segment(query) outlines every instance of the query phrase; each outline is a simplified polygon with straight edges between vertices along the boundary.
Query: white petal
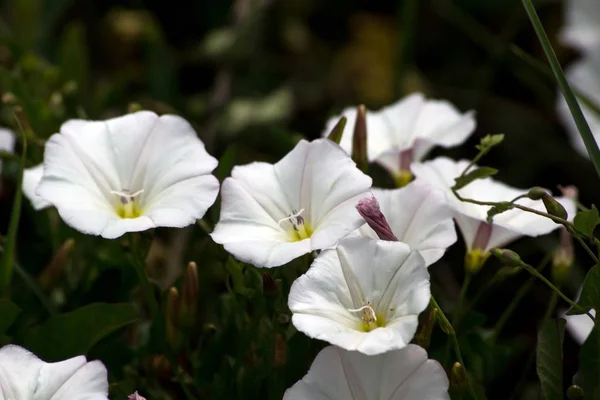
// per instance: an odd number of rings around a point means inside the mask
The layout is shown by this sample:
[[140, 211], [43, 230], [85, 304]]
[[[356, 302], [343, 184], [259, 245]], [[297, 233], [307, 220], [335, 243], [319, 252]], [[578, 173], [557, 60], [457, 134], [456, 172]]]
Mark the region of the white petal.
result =
[[[0, 149], [11, 153], [14, 152], [15, 141], [15, 137], [14, 133], [10, 130], [2, 128], [0, 128]], [[0, 160], [0, 172], [2, 169], [2, 160]]]
[[8, 345], [0, 348], [0, 400], [28, 400], [32, 398], [38, 381], [39, 371], [45, 363], [29, 351], [21, 347], [13, 345]]
[[596, 0], [565, 0], [565, 12], [564, 25], [559, 33], [559, 37], [563, 43], [567, 44], [581, 51], [594, 51], [600, 48], [600, 26], [597, 24], [600, 19], [600, 3]]
[[[32, 400], [108, 400], [108, 385], [107, 370], [101, 362], [97, 361], [94, 361], [83, 364], [75, 370], [71, 370], [68, 375], [65, 370], [61, 375], [61, 379], [65, 379], [60, 385], [56, 385], [58, 379], [56, 375], [61, 372], [58, 368], [59, 365], [65, 363], [49, 364], [45, 367], [48, 369], [53, 369], [48, 371], [49, 380], [56, 389], [54, 393], [49, 390], [44, 392], [44, 381], [40, 380], [40, 395], [38, 395]], [[47, 397], [48, 393], [52, 397]]]
[[[600, 54], [592, 53], [566, 68], [565, 73], [567, 79], [572, 86], [587, 97], [597, 105], [600, 105]], [[557, 110], [558, 115], [567, 129], [572, 143], [576, 150], [580, 152], [584, 156], [588, 157], [588, 153], [564, 98], [561, 93], [558, 93]], [[595, 111], [588, 107], [580, 101], [579, 103], [583, 113], [597, 142], [600, 137], [600, 117]], [[600, 32], [597, 38], [600, 45]]]
[[328, 399], [332, 400], [361, 399], [418, 400], [422, 399], [435, 400], [445, 400], [450, 398], [448, 394], [449, 381], [441, 365], [436, 360], [428, 360], [426, 351], [415, 345], [409, 345], [403, 349], [374, 356], [366, 356], [357, 352], [350, 352], [331, 346], [324, 349], [318, 354], [307, 375], [284, 393], [284, 400]]
[[[468, 163], [465, 159], [457, 162], [443, 157], [440, 157], [432, 161], [413, 165], [413, 171], [418, 179], [445, 190], [448, 202], [457, 214], [456, 220], [463, 235], [468, 248], [470, 248], [478, 228], [477, 220], [485, 223], [490, 206], [482, 206], [458, 200], [449, 188], [454, 185], [454, 178], [459, 176]], [[538, 215], [517, 209], [513, 209], [495, 216], [493, 220], [494, 225], [487, 249], [494, 247], [503, 246], [520, 236], [537, 236], [549, 233], [560, 226], [549, 219]], [[522, 194], [526, 193], [527, 189], [517, 189], [490, 178], [476, 180], [459, 190], [459, 194], [465, 198], [491, 202], [509, 201]], [[535, 201], [528, 199], [522, 199], [517, 202], [524, 206], [545, 212], [545, 207], [541, 201]], [[575, 205], [571, 200], [561, 197], [557, 199], [565, 208], [570, 217], [575, 215]]]
[[[290, 291], [288, 304], [293, 314], [292, 321], [297, 329], [311, 337], [324, 340], [348, 350], [357, 350], [366, 354], [376, 354], [403, 347], [411, 340], [416, 330], [418, 314], [426, 308], [429, 301], [429, 276], [422, 257], [416, 252], [411, 252], [407, 244], [396, 242], [388, 242], [361, 237], [343, 239], [335, 250], [323, 251], [315, 261], [307, 273], [294, 282]], [[348, 286], [359, 285], [365, 298], [373, 303], [376, 311], [386, 315], [386, 325], [366, 333], [361, 330], [360, 314], [349, 310], [357, 309]], [[340, 262], [348, 263], [345, 267], [350, 268], [357, 282], [347, 282]]]
[[[455, 243], [457, 238], [453, 220], [453, 212], [448, 206], [443, 192], [420, 181], [412, 183], [401, 189], [392, 190], [372, 189], [373, 195], [377, 198], [381, 210], [399, 241], [406, 243], [414, 250], [418, 250], [425, 260], [427, 266], [431, 265], [442, 257], [448, 247]], [[366, 224], [360, 228], [361, 234], [377, 239], [376, 233]]]
[[43, 163], [36, 166], [24, 170], [22, 188], [25, 195], [30, 201], [32, 205], [36, 210], [40, 210], [51, 206], [51, 204], [36, 194], [36, 189], [40, 182], [42, 178], [44, 170]]
[[[583, 344], [588, 337], [592, 330], [594, 326], [593, 321], [585, 314], [580, 315], [563, 315], [567, 322], [566, 328], [578, 344]], [[595, 317], [595, 310], [590, 310], [590, 314]]]

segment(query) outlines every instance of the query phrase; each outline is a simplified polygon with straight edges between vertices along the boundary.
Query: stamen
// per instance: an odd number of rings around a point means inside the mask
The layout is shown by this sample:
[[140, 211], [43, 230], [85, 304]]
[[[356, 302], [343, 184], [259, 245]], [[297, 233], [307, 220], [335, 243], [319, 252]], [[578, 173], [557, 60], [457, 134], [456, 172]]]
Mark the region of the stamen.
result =
[[118, 195], [120, 200], [122, 204], [126, 204], [130, 202], [133, 199], [140, 194], [144, 192], [144, 189], [139, 190], [135, 193], [131, 194], [129, 189], [124, 189], [121, 191], [117, 191], [111, 190], [110, 194], [113, 194]]
[[[377, 319], [375, 311], [371, 305], [367, 304], [357, 309], [348, 309], [348, 311], [353, 312], [362, 312], [362, 318], [361, 318], [364, 322], [368, 323], [377, 321]], [[364, 313], [366, 309], [367, 313]]]
[[[301, 216], [301, 215], [304, 211], [304, 209], [301, 209], [301, 210], [285, 218], [283, 218], [278, 221], [278, 225], [282, 226], [281, 225], [281, 223], [290, 220], [293, 226], [296, 231], [298, 230], [296, 225], [304, 224], [304, 220]], [[294, 223], [293, 219], [296, 219], [296, 223]], [[296, 210], [292, 210], [293, 212]]]

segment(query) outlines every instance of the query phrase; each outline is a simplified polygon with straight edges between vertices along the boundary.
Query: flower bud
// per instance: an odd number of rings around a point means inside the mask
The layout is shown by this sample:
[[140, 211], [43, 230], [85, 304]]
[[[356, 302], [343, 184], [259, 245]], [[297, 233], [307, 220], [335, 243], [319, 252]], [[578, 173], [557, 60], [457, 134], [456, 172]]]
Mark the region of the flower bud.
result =
[[279, 368], [284, 366], [286, 362], [286, 354], [287, 350], [285, 341], [280, 333], [276, 333], [274, 343], [274, 359], [273, 359], [275, 367]]
[[134, 393], [128, 396], [128, 400], [146, 400], [146, 398], [142, 396], [136, 391]]
[[75, 94], [78, 90], [78, 84], [75, 80], [70, 80], [63, 85], [62, 90], [63, 94], [67, 96], [69, 96]]
[[562, 285], [566, 280], [574, 261], [574, 252], [573, 237], [563, 225], [560, 230], [560, 243], [553, 253], [551, 275], [554, 282], [558, 285]]
[[584, 391], [580, 386], [576, 385], [571, 385], [567, 390], [567, 399], [570, 400], [583, 400], [584, 398]]
[[64, 268], [75, 245], [75, 240], [71, 238], [65, 241], [58, 249], [37, 279], [39, 285], [42, 289], [47, 290], [52, 287], [58, 278], [62, 275]]
[[343, 115], [328, 135], [327, 138], [335, 143], [339, 145], [341, 141], [346, 123], [347, 123], [347, 118]]
[[442, 331], [448, 335], [452, 335], [454, 332], [454, 330], [452, 326], [440, 310], [436, 308], [435, 311], [437, 321]]
[[275, 279], [267, 272], [263, 272], [262, 279], [263, 277], [263, 293], [268, 296], [271, 297], [276, 297], [279, 293], [279, 287]]
[[528, 191], [527, 196], [529, 198], [533, 200], [541, 200], [544, 196], [548, 195], [546, 189], [539, 187], [533, 187]]
[[451, 385], [454, 390], [461, 392], [465, 391], [467, 387], [467, 376], [464, 368], [462, 364], [458, 362], [455, 362], [452, 367], [451, 381]]
[[353, 160], [361, 171], [366, 172], [368, 168], [367, 149], [367, 136], [366, 113], [366, 109], [364, 105], [359, 105], [357, 112], [353, 136], [352, 158]]
[[143, 110], [143, 108], [140, 103], [134, 102], [132, 102], [128, 104], [128, 113], [134, 113]]
[[519, 255], [515, 252], [511, 250], [507, 249], [500, 249], [496, 248], [489, 251], [504, 264], [510, 267], [521, 266], [524, 264]]
[[361, 199], [356, 207], [356, 208], [359, 213], [365, 220], [371, 229], [373, 229], [377, 235], [381, 240], [394, 241], [399, 241], [397, 237], [395, 236], [384, 215], [381, 213], [378, 201], [375, 197]]
[[568, 218], [568, 214], [564, 206], [551, 196], [549, 194], [541, 198], [544, 204], [548, 213], [556, 217], [561, 218], [566, 220]]
[[8, 106], [13, 106], [17, 104], [17, 99], [14, 93], [10, 92], [5, 92], [2, 96], [2, 103]]
[[165, 326], [166, 340], [172, 350], [176, 351], [181, 347], [183, 340], [182, 334], [179, 328], [179, 312], [181, 300], [178, 291], [175, 287], [171, 287], [168, 294], [167, 300], [165, 322]]
[[418, 327], [417, 331], [415, 335], [415, 343], [426, 350], [429, 347], [432, 333], [434, 327], [436, 323], [436, 309], [431, 309], [427, 317]]
[[180, 314], [180, 323], [182, 327], [191, 328], [195, 322], [197, 309], [197, 305], [199, 294], [198, 276], [196, 263], [192, 261], [188, 263], [188, 265], [182, 281], [182, 301], [180, 305], [179, 316]]

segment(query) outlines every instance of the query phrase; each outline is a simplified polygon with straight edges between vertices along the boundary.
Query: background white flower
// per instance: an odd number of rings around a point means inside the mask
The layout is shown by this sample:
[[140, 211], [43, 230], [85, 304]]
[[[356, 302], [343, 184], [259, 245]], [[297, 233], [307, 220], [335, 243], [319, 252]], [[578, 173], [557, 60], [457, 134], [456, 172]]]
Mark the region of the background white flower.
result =
[[292, 151], [274, 165], [262, 162], [256, 162], [243, 166], [236, 166], [232, 172], [232, 176], [223, 182], [221, 194], [222, 200], [220, 220], [211, 236], [215, 242], [223, 244], [225, 249], [240, 260], [261, 267], [280, 266], [308, 252], [334, 246], [337, 241], [362, 225], [364, 221], [354, 207], [371, 185], [372, 179], [361, 172], [347, 154], [337, 145], [327, 139], [319, 139], [312, 142], [300, 141]]
[[[15, 142], [15, 138], [14, 134], [10, 129], [0, 128], [0, 150], [12, 153], [14, 150]], [[0, 172], [2, 169], [2, 159], [0, 159]]]
[[104, 121], [69, 120], [61, 126], [60, 133], [52, 136], [47, 142], [44, 157], [44, 175], [36, 191], [43, 199], [54, 205], [65, 222], [83, 233], [98, 235], [108, 238], [116, 238], [127, 232], [140, 231], [155, 227], [184, 227], [202, 217], [215, 200], [219, 186], [218, 180], [209, 173], [218, 165], [217, 160], [207, 153], [202, 142], [190, 124], [181, 117], [170, 115], [157, 116], [154, 112], [143, 111]]
[[[510, 210], [495, 216], [491, 226], [486, 223], [487, 212], [491, 207], [459, 201], [449, 189], [455, 184], [454, 179], [459, 176], [470, 162], [466, 160], [456, 161], [443, 157], [439, 157], [434, 160], [414, 165], [413, 170], [418, 180], [437, 185], [446, 191], [448, 202], [455, 212], [455, 218], [467, 246], [467, 250], [478, 249], [485, 251], [497, 247], [503, 247], [514, 240], [522, 236], [537, 236], [549, 233], [560, 226], [547, 218], [516, 209]], [[509, 201], [522, 194], [528, 190], [514, 188], [491, 178], [477, 179], [458, 191], [461, 196], [472, 199], [492, 202]], [[525, 198], [518, 201], [519, 204], [541, 211], [546, 211], [543, 202]], [[575, 205], [572, 200], [562, 197], [556, 198], [566, 209], [571, 218], [575, 213]]]
[[[430, 266], [441, 258], [448, 247], [455, 243], [457, 239], [453, 218], [454, 213], [450, 208], [442, 191], [423, 182], [415, 181], [400, 189], [390, 190], [372, 188], [371, 192], [379, 202], [380, 209], [398, 240], [409, 245], [411, 249], [416, 250], [423, 256], [426, 266]], [[357, 230], [361, 235], [377, 239], [377, 234], [366, 224]]]
[[562, 42], [584, 52], [600, 51], [600, 24], [597, 22], [600, 21], [600, 2], [597, 0], [565, 0], [564, 13], [564, 24], [559, 33], [559, 37]]
[[108, 388], [107, 371], [103, 364], [98, 361], [87, 362], [84, 356], [75, 357], [61, 362], [53, 363], [46, 363], [24, 348], [12, 345], [0, 348], [0, 400], [108, 400]]
[[429, 275], [422, 256], [417, 251], [411, 251], [406, 243], [378, 240], [365, 237], [353, 237], [342, 240], [335, 249], [323, 251], [313, 263], [308, 272], [294, 281], [289, 294], [288, 305], [293, 314], [292, 321], [296, 328], [310, 337], [326, 341], [348, 350], [355, 350], [371, 355], [405, 347], [414, 336], [418, 323], [418, 316], [427, 306], [430, 300], [430, 290]]
[[[367, 154], [369, 162], [378, 162], [392, 174], [397, 175], [404, 170], [409, 170], [410, 165], [423, 159], [434, 146], [451, 147], [463, 143], [475, 129], [476, 125], [473, 112], [462, 113], [448, 101], [427, 99], [420, 93], [414, 93], [403, 98], [389, 106], [377, 111], [367, 111], [366, 117], [367, 127]], [[347, 116], [347, 121], [340, 144], [351, 155], [353, 131], [356, 119], [356, 107], [345, 109], [342, 114], [331, 118], [326, 125], [324, 135], [328, 134], [338, 121], [341, 116]]]
[[[598, 107], [600, 107], [600, 46], [595, 54], [591, 54], [572, 64], [565, 71], [566, 77], [570, 84], [579, 92], [584, 95]], [[588, 158], [588, 154], [583, 141], [563, 95], [559, 91], [557, 103], [557, 113], [569, 133], [571, 141], [575, 149]], [[594, 110], [587, 106], [582, 101], [578, 101], [584, 115], [597, 142], [600, 136], [600, 116]], [[600, 30], [600, 24], [596, 21], [596, 24]], [[598, 7], [600, 10], [600, 2], [598, 2]]]
[[[566, 329], [577, 343], [583, 344], [591, 333], [595, 323], [586, 314], [576, 315], [566, 315], [567, 310], [563, 310], [558, 314], [567, 321]], [[574, 301], [577, 303], [580, 299], [582, 288], [581, 286]], [[591, 309], [590, 314], [595, 317], [597, 312], [593, 309]]]
[[40, 210], [51, 206], [52, 204], [36, 194], [36, 190], [43, 177], [44, 169], [43, 163], [31, 168], [29, 168], [24, 170], [23, 176], [22, 189], [24, 194], [30, 201], [35, 210]]
[[286, 391], [283, 400], [349, 400], [353, 399], [370, 400], [445, 400], [450, 399], [448, 392], [449, 382], [444, 369], [437, 361], [428, 359], [427, 352], [417, 345], [409, 344], [406, 348], [374, 356], [367, 356], [357, 352], [349, 352], [333, 346], [326, 347], [316, 357], [307, 375]]

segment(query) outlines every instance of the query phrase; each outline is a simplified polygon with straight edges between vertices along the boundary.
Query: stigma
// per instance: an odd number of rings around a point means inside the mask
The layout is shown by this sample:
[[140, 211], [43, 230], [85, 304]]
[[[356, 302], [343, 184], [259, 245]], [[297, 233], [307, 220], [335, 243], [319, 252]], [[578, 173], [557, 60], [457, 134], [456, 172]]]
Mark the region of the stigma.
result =
[[292, 214], [285, 218], [279, 219], [278, 224], [284, 228], [288, 225], [289, 236], [292, 241], [300, 241], [308, 238], [312, 235], [312, 231], [310, 227], [305, 223], [305, 219], [301, 216], [305, 209], [301, 209], [298, 211], [292, 209]]
[[361, 328], [364, 332], [368, 332], [374, 330], [382, 325], [378, 319], [375, 311], [373, 307], [369, 301], [367, 304], [357, 309], [348, 309], [348, 311], [353, 312], [361, 312]]

